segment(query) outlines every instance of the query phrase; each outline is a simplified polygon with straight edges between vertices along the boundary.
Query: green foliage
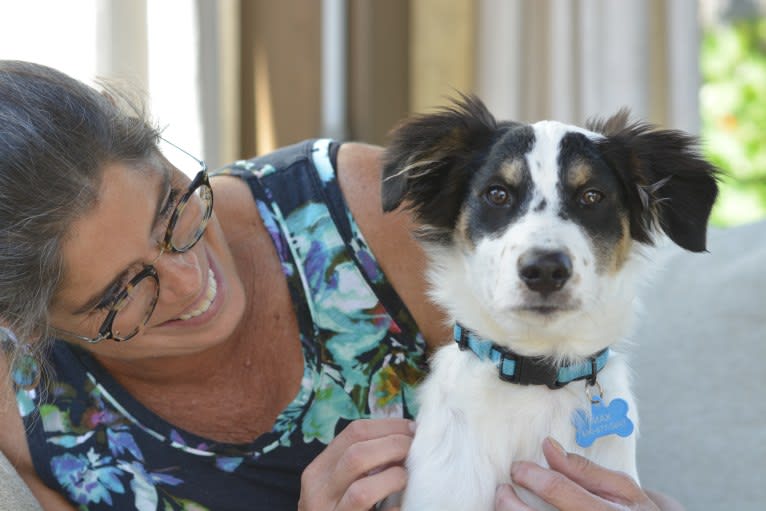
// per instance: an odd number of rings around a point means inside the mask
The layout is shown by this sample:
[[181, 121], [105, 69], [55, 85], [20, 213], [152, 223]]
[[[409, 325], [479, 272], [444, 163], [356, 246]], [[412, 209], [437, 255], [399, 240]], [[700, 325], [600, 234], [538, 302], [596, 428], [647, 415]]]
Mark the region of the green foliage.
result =
[[703, 150], [706, 156], [723, 170], [721, 197], [713, 213], [712, 222], [718, 225], [732, 225], [755, 220], [766, 216], [766, 18], [740, 20], [732, 24], [715, 26], [705, 31], [702, 44], [701, 61], [703, 84], [701, 97]]

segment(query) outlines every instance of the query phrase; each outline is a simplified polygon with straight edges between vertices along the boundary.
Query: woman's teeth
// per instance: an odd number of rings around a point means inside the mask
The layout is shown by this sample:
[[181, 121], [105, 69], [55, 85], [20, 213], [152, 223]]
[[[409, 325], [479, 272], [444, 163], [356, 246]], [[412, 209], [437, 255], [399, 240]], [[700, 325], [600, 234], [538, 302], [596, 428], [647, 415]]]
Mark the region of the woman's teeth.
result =
[[195, 310], [193, 310], [180, 316], [179, 319], [183, 320], [187, 320], [200, 315], [207, 311], [214, 300], [217, 292], [217, 284], [213, 272], [209, 268], [208, 277], [208, 287], [204, 299]]

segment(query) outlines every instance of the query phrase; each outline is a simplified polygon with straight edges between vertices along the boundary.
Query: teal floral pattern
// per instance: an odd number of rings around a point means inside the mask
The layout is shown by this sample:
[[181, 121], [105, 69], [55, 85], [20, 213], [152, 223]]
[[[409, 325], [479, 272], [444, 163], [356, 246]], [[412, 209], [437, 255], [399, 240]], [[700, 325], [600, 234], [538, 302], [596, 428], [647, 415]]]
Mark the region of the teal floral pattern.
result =
[[426, 372], [424, 342], [409, 314], [386, 280], [343, 201], [331, 161], [331, 141], [321, 140], [296, 145], [267, 157], [237, 162], [216, 173], [237, 176], [249, 182], [259, 213], [279, 255], [298, 316], [304, 359], [304, 372], [300, 391], [278, 417], [272, 431], [248, 444], [222, 444], [176, 428], [134, 401], [86, 351], [57, 340], [51, 357], [56, 377], [48, 383], [49, 395], [42, 396], [38, 387], [28, 385], [34, 376], [18, 371], [17, 403], [27, 425], [30, 448], [39, 476], [82, 510], [136, 509], [141, 510], [295, 509], [302, 470], [350, 421], [364, 417], [414, 417], [414, 388]]

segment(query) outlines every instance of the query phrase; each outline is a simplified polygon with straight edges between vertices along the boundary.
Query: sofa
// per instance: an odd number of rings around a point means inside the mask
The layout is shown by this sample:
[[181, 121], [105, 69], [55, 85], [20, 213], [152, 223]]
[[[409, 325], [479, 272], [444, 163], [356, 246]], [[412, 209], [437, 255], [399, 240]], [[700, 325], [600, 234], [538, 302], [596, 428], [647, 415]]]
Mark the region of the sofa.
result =
[[766, 220], [756, 223], [722, 230], [712, 229], [708, 240], [708, 253], [690, 254], [669, 246], [661, 248], [656, 256], [662, 268], [641, 291], [644, 306], [631, 348], [640, 420], [638, 447], [639, 472], [642, 485], [675, 496], [689, 511], [766, 511], [766, 398], [763, 393], [766, 388]]

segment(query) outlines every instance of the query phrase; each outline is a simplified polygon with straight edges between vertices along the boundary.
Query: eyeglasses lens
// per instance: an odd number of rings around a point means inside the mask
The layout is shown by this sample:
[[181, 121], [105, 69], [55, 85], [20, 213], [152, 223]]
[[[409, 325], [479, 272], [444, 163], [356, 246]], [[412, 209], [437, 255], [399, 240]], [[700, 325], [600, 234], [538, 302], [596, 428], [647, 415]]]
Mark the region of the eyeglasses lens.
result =
[[194, 190], [185, 203], [179, 205], [178, 214], [172, 233], [170, 243], [177, 251], [184, 251], [188, 249], [198, 241], [204, 232], [210, 212], [210, 207], [212, 203], [212, 193], [207, 185], [203, 184]]
[[115, 309], [116, 313], [112, 323], [112, 333], [116, 339], [125, 339], [131, 337], [145, 324], [153, 310], [156, 301], [158, 290], [157, 280], [147, 275], [132, 286], [128, 286], [126, 296], [116, 304]]

